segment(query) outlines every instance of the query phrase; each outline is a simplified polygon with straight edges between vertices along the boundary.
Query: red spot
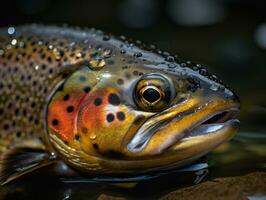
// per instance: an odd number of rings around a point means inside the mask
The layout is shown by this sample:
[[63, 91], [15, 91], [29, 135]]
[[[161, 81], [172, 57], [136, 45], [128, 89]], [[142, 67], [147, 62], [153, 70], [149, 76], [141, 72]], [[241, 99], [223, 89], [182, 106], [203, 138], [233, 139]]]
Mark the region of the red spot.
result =
[[48, 125], [50, 129], [62, 139], [62, 140], [67, 141], [74, 139], [75, 135], [75, 126], [77, 115], [79, 111], [79, 107], [82, 100], [85, 96], [84, 93], [80, 93], [72, 95], [71, 96], [66, 102], [64, 99], [55, 96], [53, 100], [50, 104], [48, 110]]

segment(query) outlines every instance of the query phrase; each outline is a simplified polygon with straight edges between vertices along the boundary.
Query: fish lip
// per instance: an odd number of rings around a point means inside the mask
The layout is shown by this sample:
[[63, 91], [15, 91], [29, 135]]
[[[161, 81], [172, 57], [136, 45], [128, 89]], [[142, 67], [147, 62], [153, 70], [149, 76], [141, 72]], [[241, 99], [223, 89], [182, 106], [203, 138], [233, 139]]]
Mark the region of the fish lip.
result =
[[183, 141], [189, 139], [194, 139], [194, 137], [196, 137], [208, 134], [214, 134], [223, 129], [229, 126], [235, 129], [238, 129], [240, 125], [240, 121], [238, 119], [234, 119], [235, 118], [231, 119], [226, 120], [228, 121], [218, 123], [202, 124], [201, 124], [195, 128], [189, 131], [187, 135], [186, 135], [180, 140]]
[[[155, 154], [159, 154], [166, 150], [170, 148], [177, 143], [180, 142], [185, 139], [194, 139], [196, 135], [193, 136], [192, 131], [194, 131], [201, 127], [200, 126], [213, 117], [225, 112], [230, 113], [235, 115], [229, 115], [225, 118], [222, 120], [224, 121], [219, 124], [223, 125], [220, 130], [229, 126], [235, 127], [237, 129], [239, 126], [239, 120], [235, 119], [239, 111], [239, 104], [233, 104], [231, 107], [218, 110], [216, 112], [212, 112], [208, 114], [205, 118], [201, 118], [198, 122], [190, 126], [180, 134], [183, 137], [176, 138], [175, 141], [174, 141], [167, 145], [163, 148], [157, 153]], [[141, 152], [145, 147], [148, 143], [149, 141], [152, 136], [150, 138], [146, 138], [146, 140], [142, 141], [141, 146], [139, 148], [138, 144], [130, 142], [128, 143], [127, 148], [130, 152], [135, 153]], [[157, 123], [150, 127], [152, 129], [154, 128], [152, 135], [155, 135], [157, 131], [159, 131], [161, 128], [166, 126], [174, 120], [181, 117], [178, 113], [177, 115], [168, 120]], [[182, 117], [185, 117], [191, 114], [191, 113], [195, 113], [201, 110], [204, 106], [200, 105], [184, 112], [187, 113]], [[206, 132], [201, 134], [202, 135], [210, 134], [210, 133]], [[215, 134], [215, 131], [211, 132]], [[209, 123], [212, 124], [216, 124], [214, 123]]]
[[[197, 123], [190, 127], [188, 129], [181, 140], [181, 141], [188, 138], [191, 138], [208, 134], [213, 134], [222, 129], [228, 126], [230, 126], [236, 129], [238, 129], [240, 125], [240, 122], [236, 117], [239, 111], [239, 108], [235, 107], [233, 107], [231, 108], [222, 110], [215, 112], [204, 118]], [[207, 123], [206, 122], [216, 116], [223, 113], [227, 113], [229, 115], [221, 120], [223, 121], [218, 120], [217, 122]], [[198, 129], [202, 129], [201, 131]], [[204, 128], [205, 130], [205, 131], [203, 130]]]

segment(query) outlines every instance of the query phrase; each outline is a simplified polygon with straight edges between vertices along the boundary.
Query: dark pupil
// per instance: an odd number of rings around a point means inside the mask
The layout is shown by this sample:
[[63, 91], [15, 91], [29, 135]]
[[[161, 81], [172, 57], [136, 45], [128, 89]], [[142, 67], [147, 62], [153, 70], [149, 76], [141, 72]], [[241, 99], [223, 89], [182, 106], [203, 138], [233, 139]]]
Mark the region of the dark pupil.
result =
[[159, 98], [160, 100], [160, 93], [156, 90], [152, 88], [150, 88], [146, 89], [143, 93], [143, 98], [149, 102], [152, 103], [158, 100]]

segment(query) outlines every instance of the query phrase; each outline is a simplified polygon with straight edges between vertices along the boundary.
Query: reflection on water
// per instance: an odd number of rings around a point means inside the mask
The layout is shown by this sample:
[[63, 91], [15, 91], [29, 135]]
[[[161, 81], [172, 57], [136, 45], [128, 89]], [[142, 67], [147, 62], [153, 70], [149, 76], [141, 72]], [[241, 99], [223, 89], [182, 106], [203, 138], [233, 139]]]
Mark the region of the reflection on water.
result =
[[[242, 131], [230, 142], [220, 147], [208, 156], [209, 169], [198, 170], [193, 172], [177, 172], [165, 175], [151, 180], [147, 180], [137, 184], [130, 184], [121, 186], [115, 185], [95, 183], [63, 183], [56, 178], [43, 175], [34, 175], [15, 182], [0, 189], [0, 199], [19, 199], [23, 200], [38, 199], [54, 199], [58, 200], [65, 199], [112, 199], [116, 197], [119, 199], [156, 199], [160, 198], [173, 199], [180, 197], [187, 198], [193, 197], [192, 193], [200, 196], [204, 195], [206, 199], [210, 198], [218, 189], [225, 192], [224, 197], [228, 196], [228, 193], [232, 192], [232, 198], [236, 197], [236, 193], [246, 191], [245, 195], [250, 199], [260, 197], [265, 197], [266, 191], [266, 147], [265, 149], [266, 136], [265, 132], [252, 132]], [[229, 190], [230, 187], [235, 187], [234, 190]], [[202, 182], [196, 185], [194, 184]]]

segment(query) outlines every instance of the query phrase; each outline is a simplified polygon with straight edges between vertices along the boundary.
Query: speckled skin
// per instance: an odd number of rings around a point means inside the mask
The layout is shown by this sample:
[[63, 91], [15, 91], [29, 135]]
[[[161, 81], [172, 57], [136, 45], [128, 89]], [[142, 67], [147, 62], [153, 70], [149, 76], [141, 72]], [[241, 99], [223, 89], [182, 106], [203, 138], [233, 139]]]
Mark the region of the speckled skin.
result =
[[[0, 32], [0, 94], [0, 136], [3, 150], [4, 148], [15, 145], [25, 139], [29, 139], [38, 138], [42, 137], [44, 131], [43, 122], [43, 111], [48, 97], [53, 89], [61, 79], [60, 72], [67, 71], [74, 71], [77, 63], [93, 60], [91, 55], [96, 52], [104, 53], [104, 50], [114, 46], [109, 40], [110, 38], [99, 31], [92, 29], [81, 30], [77, 28], [68, 28], [48, 27], [37, 25], [16, 27], [14, 33], [8, 34], [8, 28], [2, 28]], [[125, 49], [132, 49], [134, 45], [127, 43], [119, 42], [124, 48], [117, 48], [118, 43], [112, 53], [118, 55], [111, 59], [107, 59], [107, 65], [113, 65], [114, 60], [117, 62], [123, 62], [128, 66], [128, 60], [122, 60], [128, 58], [128, 54]], [[136, 56], [130, 56], [130, 63], [139, 62], [138, 55], [141, 51], [136, 51]], [[104, 56], [108, 58], [108, 54]]]
[[90, 55], [94, 50], [87, 45], [86, 40], [86, 34], [91, 34], [96, 31], [86, 31], [87, 33], [76, 30], [68, 29], [62, 29], [54, 27], [45, 27], [32, 25], [32, 26], [17, 27], [14, 33], [8, 34], [8, 28], [1, 29], [0, 34], [0, 78], [1, 76], [0, 85], [0, 132], [2, 151], [11, 146], [20, 144], [21, 142], [29, 139], [31, 142], [35, 137], [37, 140], [44, 135], [43, 111], [47, 98], [59, 80], [62, 79], [59, 75], [64, 69], [68, 69], [70, 65], [74, 66], [76, 63], [90, 59]]
[[[209, 103], [210, 107], [205, 113], [210, 113], [220, 106], [224, 108], [229, 105], [236, 104], [234, 94], [204, 68], [190, 62], [184, 62], [168, 53], [155, 50], [154, 46], [146, 46], [137, 41], [138, 46], [128, 41], [122, 36], [118, 39], [93, 29], [85, 29], [34, 25], [12, 28], [3, 28], [0, 32], [0, 127], [1, 146], [0, 153], [17, 146], [39, 146], [52, 152], [50, 144], [47, 139], [47, 130], [62, 155], [73, 166], [85, 171], [95, 170], [99, 169], [100, 172], [116, 170], [119, 172], [129, 166], [126, 160], [135, 159], [134, 156], [147, 159], [147, 156], [161, 153], [161, 141], [171, 135], [178, 125], [165, 127], [166, 136], [161, 133], [156, 134], [143, 152], [137, 155], [129, 151], [126, 146], [140, 126], [148, 119], [160, 121], [160, 111], [147, 111], [144, 106], [136, 106], [132, 98], [133, 88], [126, 85], [132, 85], [147, 74], [156, 73], [161, 73], [173, 82], [175, 93], [171, 104], [166, 107], [170, 109], [168, 116], [180, 113], [199, 105]], [[156, 157], [144, 163], [142, 161], [132, 164], [132, 170], [167, 165], [173, 163], [178, 159], [184, 159], [173, 157], [171, 151], [163, 161], [158, 162]], [[188, 126], [198, 120], [195, 114], [195, 119], [190, 118], [182, 124]], [[188, 99], [187, 103], [178, 107], [175, 111], [170, 108], [180, 104], [182, 99]], [[210, 96], [214, 97], [218, 100], [210, 100]], [[123, 161], [117, 162], [116, 158]]]

